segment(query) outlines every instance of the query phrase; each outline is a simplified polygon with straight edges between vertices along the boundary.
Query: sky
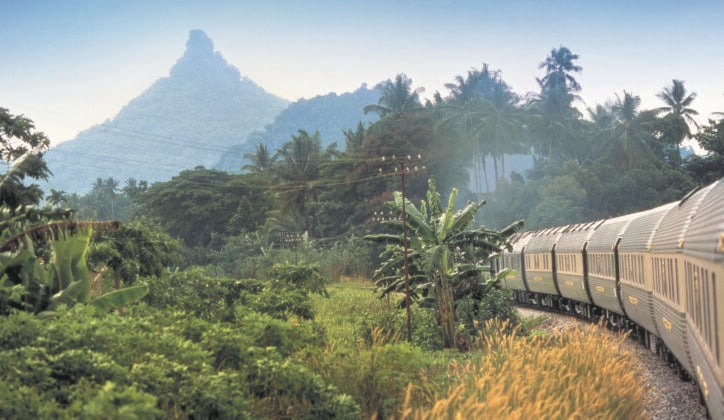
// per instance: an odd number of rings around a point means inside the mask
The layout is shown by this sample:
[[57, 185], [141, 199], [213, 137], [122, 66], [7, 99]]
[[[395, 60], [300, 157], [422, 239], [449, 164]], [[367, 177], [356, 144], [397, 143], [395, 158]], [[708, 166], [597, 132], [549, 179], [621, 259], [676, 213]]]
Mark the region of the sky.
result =
[[641, 97], [643, 110], [664, 105], [655, 95], [675, 79], [684, 80], [686, 89], [698, 95], [692, 107], [700, 112], [700, 122], [706, 122], [713, 112], [724, 112], [724, 2], [719, 0], [678, 1], [628, 0], [511, 0], [499, 1], [477, 0], [265, 0], [193, 1], [137, 0], [0, 0], [3, 19], [0, 29], [0, 106], [15, 114], [24, 114], [56, 144], [73, 138], [78, 132], [109, 119], [158, 79], [168, 76], [170, 68], [183, 53], [190, 29], [201, 29], [213, 40], [215, 48], [232, 66], [269, 92], [291, 101], [332, 93], [353, 91], [366, 82], [370, 87], [403, 72], [413, 80], [413, 87], [423, 87], [428, 98], [437, 91], [446, 96], [445, 84], [485, 63], [501, 72], [502, 78], [520, 95], [538, 90], [536, 79], [544, 74], [538, 66], [554, 48], [565, 46], [580, 57], [577, 62], [584, 70], [575, 76], [582, 87], [580, 108], [593, 107], [629, 92]]

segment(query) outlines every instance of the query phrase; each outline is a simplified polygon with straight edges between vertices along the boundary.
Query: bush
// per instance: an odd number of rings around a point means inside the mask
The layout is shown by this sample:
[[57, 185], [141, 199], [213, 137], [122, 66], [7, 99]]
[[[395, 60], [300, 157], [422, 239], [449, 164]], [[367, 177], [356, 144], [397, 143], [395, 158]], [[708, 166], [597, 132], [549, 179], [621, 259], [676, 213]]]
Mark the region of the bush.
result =
[[[378, 331], [389, 337], [400, 339], [407, 336], [407, 319], [406, 308], [396, 307], [369, 313], [367, 317], [359, 322], [359, 334], [370, 344], [373, 339], [373, 332]], [[437, 319], [436, 311], [432, 308], [422, 307], [412, 304], [411, 309], [412, 344], [429, 351], [439, 350], [443, 348], [443, 344], [441, 332]]]
[[74, 401], [68, 412], [81, 418], [126, 419], [150, 420], [161, 417], [163, 412], [156, 407], [156, 397], [143, 392], [139, 392], [134, 386], [123, 387], [107, 381], [102, 388], [87, 391], [94, 394], [88, 401], [78, 398]]
[[31, 344], [40, 333], [42, 324], [40, 320], [33, 314], [26, 312], [17, 312], [5, 317], [0, 318], [0, 349], [10, 349], [23, 347]]
[[470, 296], [459, 299], [455, 302], [456, 321], [461, 325], [464, 332], [473, 338], [478, 336], [486, 322], [490, 320], [497, 320], [503, 322], [507, 322], [512, 327], [518, 325], [520, 321], [515, 309], [511, 291], [506, 289], [501, 289], [494, 287], [488, 289], [485, 293], [479, 296]]
[[209, 277], [199, 268], [192, 268], [182, 272], [168, 272], [158, 278], [147, 279], [149, 286], [149, 293], [144, 300], [151, 306], [158, 308], [174, 307], [201, 318], [211, 321], [228, 319], [233, 314], [233, 302], [239, 299], [239, 289], [238, 281], [223, 277]]
[[289, 359], [283, 360], [277, 357], [257, 359], [250, 371], [248, 379], [254, 397], [252, 410], [256, 418], [286, 418], [292, 416], [297, 419], [330, 419], [334, 418], [349, 419], [359, 419], [360, 408], [352, 399], [341, 393], [333, 386], [329, 385], [318, 375], [311, 372], [304, 366]]

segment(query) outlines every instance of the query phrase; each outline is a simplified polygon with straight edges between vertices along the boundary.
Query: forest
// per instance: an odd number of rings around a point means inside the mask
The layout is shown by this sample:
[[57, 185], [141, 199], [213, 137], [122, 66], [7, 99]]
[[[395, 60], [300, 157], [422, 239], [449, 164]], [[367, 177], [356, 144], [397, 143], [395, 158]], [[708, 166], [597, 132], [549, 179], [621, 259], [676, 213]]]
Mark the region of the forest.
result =
[[[704, 125], [697, 122], [696, 94], [677, 78], [660, 90], [658, 109], [640, 109], [641, 97], [623, 90], [607, 103], [580, 111], [577, 54], [561, 46], [540, 62], [539, 92], [517, 93], [487, 64], [457, 77], [427, 101], [404, 73], [378, 85], [379, 101], [363, 108], [380, 119], [344, 129], [344, 145], [322, 141], [319, 133], [301, 129], [276, 151], [259, 142], [239, 173], [196, 167], [182, 171], [168, 181], [151, 183], [140, 179], [97, 178], [86, 195], [41, 190], [34, 182], [53, 177], [42, 158], [51, 142], [28, 117], [0, 107], [0, 152], [5, 163], [0, 179], [0, 380], [0, 417], [69, 418], [85, 417], [128, 418], [434, 418], [434, 411], [421, 412], [448, 397], [457, 373], [480, 368], [469, 354], [524, 351], [502, 335], [528, 337], [533, 327], [517, 316], [508, 294], [495, 286], [507, 271], [491, 272], [491, 262], [515, 232], [617, 216], [676, 200], [693, 188], [724, 177], [724, 120], [713, 114]], [[589, 406], [591, 416], [629, 417], [639, 409], [631, 376], [621, 375], [608, 386], [624, 402], [606, 407]], [[522, 173], [505, 169], [512, 155], [527, 155], [533, 166]], [[688, 138], [697, 142], [704, 153], [682, 156], [681, 146]], [[551, 338], [544, 344], [519, 343], [551, 350], [574, 341]]]

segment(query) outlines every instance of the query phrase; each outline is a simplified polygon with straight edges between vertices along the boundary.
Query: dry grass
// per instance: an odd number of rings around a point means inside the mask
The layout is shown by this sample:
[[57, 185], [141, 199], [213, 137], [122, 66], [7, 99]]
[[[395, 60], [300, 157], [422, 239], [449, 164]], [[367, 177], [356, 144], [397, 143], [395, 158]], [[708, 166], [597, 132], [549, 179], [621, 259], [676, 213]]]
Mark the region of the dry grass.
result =
[[425, 403], [418, 398], [420, 391], [414, 384], [408, 385], [407, 396], [400, 412], [400, 419], [471, 419], [475, 418], [538, 419], [581, 419], [585, 418], [618, 419], [640, 418], [643, 412], [643, 392], [640, 380], [640, 370], [636, 367], [634, 357], [621, 346], [625, 336], [612, 334], [599, 326], [590, 325], [547, 337], [522, 337], [507, 333], [509, 327], [499, 324], [488, 324], [482, 339], [482, 355], [475, 360], [462, 363], [452, 363], [451, 376], [455, 381], [444, 391], [434, 396], [433, 401]]

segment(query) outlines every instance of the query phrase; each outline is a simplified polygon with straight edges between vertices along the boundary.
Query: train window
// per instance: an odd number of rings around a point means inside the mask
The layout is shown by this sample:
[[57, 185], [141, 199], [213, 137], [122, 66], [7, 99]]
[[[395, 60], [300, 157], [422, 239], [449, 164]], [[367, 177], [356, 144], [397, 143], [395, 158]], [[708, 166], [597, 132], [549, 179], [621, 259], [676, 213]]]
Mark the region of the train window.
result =
[[670, 279], [674, 294], [676, 304], [680, 304], [680, 294], [678, 276], [678, 260], [674, 259], [672, 260], [673, 264], [672, 271]]
[[653, 269], [654, 291], [660, 295], [673, 303], [678, 304], [680, 303], [680, 295], [678, 285], [676, 278], [678, 263], [677, 259], [660, 257], [658, 258], [653, 258]]
[[718, 306], [716, 300], [717, 295], [716, 284], [716, 277], [715, 273], [711, 273], [711, 279], [712, 291], [711, 295], [712, 306], [711, 304], [712, 317], [714, 321], [714, 342], [715, 346], [714, 348], [718, 366], [721, 366], [720, 355], [720, 343], [718, 333], [719, 329], [718, 320]]
[[717, 364], [721, 363], [721, 354], [719, 338], [717, 332], [719, 327], [718, 322], [718, 306], [716, 303], [716, 281], [715, 274], [702, 267], [686, 262], [684, 267], [687, 296], [687, 311], [697, 329], [705, 341], [709, 349], [716, 358]]

